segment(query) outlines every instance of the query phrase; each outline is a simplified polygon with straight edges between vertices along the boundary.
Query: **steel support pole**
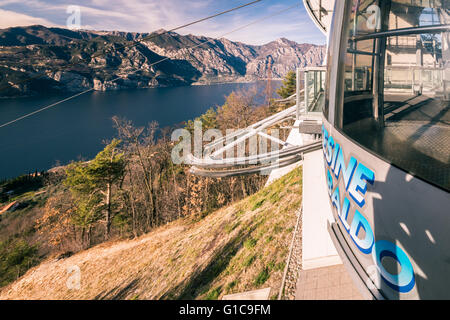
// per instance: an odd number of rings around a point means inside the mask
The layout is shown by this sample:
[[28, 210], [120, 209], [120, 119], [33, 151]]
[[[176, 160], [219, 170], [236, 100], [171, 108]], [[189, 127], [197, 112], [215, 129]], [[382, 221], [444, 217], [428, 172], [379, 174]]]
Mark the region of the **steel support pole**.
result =
[[305, 114], [308, 113], [309, 102], [308, 99], [309, 91], [308, 78], [309, 70], [308, 72], [304, 72], [304, 96], [305, 110]]
[[301, 73], [300, 68], [297, 68], [296, 71], [296, 102], [297, 106], [296, 111], [296, 120], [299, 120], [300, 116], [300, 94], [300, 90], [301, 82], [300, 77]]

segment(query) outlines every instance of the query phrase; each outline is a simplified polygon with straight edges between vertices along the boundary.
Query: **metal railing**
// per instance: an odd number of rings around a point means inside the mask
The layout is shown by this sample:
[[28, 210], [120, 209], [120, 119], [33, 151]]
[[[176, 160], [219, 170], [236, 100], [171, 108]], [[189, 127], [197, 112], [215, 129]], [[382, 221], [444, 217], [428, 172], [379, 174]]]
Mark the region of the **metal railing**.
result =
[[[316, 141], [316, 142], [291, 149], [289, 153], [281, 154], [281, 153], [277, 156], [275, 161], [265, 160], [270, 163], [263, 163], [255, 166], [240, 168], [233, 168], [237, 165], [235, 164], [227, 166], [223, 164], [216, 164], [216, 165], [209, 163], [206, 165], [197, 164], [191, 167], [190, 172], [196, 175], [206, 177], [212, 177], [217, 178], [244, 175], [265, 172], [284, 167], [296, 163], [303, 159], [304, 153], [313, 152], [322, 148], [322, 141]], [[217, 170], [217, 167], [225, 168], [230, 167], [226, 169]], [[239, 164], [244, 166], [244, 163]]]
[[[288, 120], [295, 120], [299, 123], [309, 118], [317, 120], [322, 111], [318, 101], [323, 97], [326, 67], [312, 67], [301, 70], [297, 68], [297, 89], [295, 94], [285, 99], [278, 100], [278, 102], [287, 102], [296, 100], [297, 104], [271, 116], [216, 140], [204, 146], [204, 158], [199, 158], [191, 154], [186, 158], [187, 162], [191, 167], [190, 172], [198, 176], [211, 177], [224, 177], [266, 172], [293, 164], [302, 160], [304, 153], [321, 149], [321, 141], [316, 137], [310, 143], [300, 146], [267, 134], [265, 131]], [[245, 143], [255, 137], [272, 143], [271, 151], [260, 154], [254, 154], [227, 157], [230, 150], [234, 155], [234, 148], [244, 146], [243, 150], [245, 154]], [[301, 90], [300, 71], [305, 73], [304, 82], [306, 87]], [[283, 146], [280, 150], [272, 146]]]
[[326, 71], [326, 67], [309, 67], [302, 70], [304, 73], [304, 92], [305, 90], [304, 99], [305, 108], [303, 114], [304, 115], [316, 115], [321, 114], [322, 108], [318, 101], [323, 97], [325, 87]]

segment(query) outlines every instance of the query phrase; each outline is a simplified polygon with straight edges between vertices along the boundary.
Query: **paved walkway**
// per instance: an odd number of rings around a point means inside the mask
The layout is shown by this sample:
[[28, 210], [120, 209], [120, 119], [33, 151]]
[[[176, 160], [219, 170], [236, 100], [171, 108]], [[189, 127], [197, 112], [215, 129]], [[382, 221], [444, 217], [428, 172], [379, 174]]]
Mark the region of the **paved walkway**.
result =
[[332, 266], [300, 271], [297, 283], [296, 300], [363, 300], [363, 297], [353, 283], [344, 266], [342, 264]]

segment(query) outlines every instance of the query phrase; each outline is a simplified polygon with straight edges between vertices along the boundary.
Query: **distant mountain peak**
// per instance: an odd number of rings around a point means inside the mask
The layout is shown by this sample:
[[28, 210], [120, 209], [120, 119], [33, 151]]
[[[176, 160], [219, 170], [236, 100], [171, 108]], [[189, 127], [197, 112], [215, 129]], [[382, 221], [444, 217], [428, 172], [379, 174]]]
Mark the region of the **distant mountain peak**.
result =
[[300, 44], [296, 42], [288, 39], [284, 37], [283, 37], [276, 39], [274, 42], [280, 45], [287, 46], [293, 46], [298, 45]]
[[276, 41], [280, 43], [290, 43], [291, 41], [286, 38], [282, 37], [280, 39], [279, 37]]
[[161, 28], [155, 31], [154, 32], [154, 33], [159, 34], [165, 33], [168, 31], [162, 28]]

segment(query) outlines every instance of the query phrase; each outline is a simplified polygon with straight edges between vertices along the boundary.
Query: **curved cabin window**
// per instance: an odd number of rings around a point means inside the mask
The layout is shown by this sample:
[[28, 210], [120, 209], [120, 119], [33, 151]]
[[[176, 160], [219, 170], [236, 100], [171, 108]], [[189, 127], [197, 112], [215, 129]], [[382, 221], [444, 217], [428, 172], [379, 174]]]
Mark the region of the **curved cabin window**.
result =
[[381, 1], [352, 0], [351, 7], [347, 8], [351, 13], [348, 20], [344, 22], [344, 31], [348, 35], [345, 55], [345, 64], [339, 76], [343, 82], [344, 92], [343, 108], [337, 114], [336, 123], [346, 135], [391, 163], [413, 174], [446, 190], [450, 189], [450, 0], [403, 0]]

